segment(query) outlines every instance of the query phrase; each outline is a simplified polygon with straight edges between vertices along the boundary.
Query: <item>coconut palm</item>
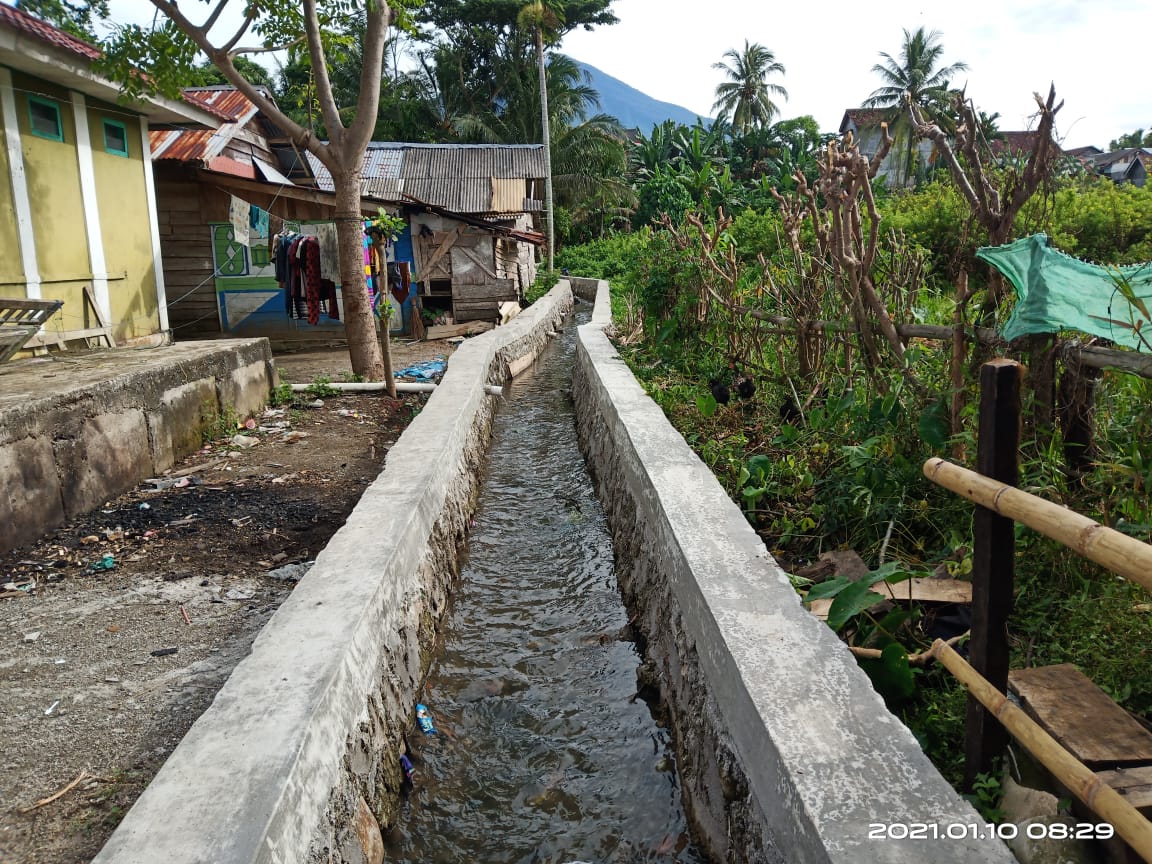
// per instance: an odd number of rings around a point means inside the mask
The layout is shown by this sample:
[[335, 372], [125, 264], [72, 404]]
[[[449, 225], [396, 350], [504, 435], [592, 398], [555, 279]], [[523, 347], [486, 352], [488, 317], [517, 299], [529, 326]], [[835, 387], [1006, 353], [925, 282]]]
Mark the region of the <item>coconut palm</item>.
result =
[[873, 66], [872, 71], [880, 76], [884, 84], [875, 90], [864, 103], [865, 108], [891, 109], [896, 137], [904, 139], [906, 146], [905, 180], [910, 175], [915, 141], [905, 109], [909, 101], [923, 108], [926, 115], [937, 119], [947, 104], [950, 77], [969, 68], [964, 62], [956, 62], [942, 68], [937, 68], [944, 50], [940, 40], [942, 34], [937, 30], [926, 32], [922, 26], [913, 33], [903, 29], [904, 40], [898, 60], [885, 52], [879, 52], [884, 61]]
[[563, 24], [563, 14], [557, 4], [548, 0], [535, 0], [522, 7], [517, 20], [518, 27], [532, 31], [535, 38], [540, 100], [540, 113], [545, 159], [546, 176], [545, 181], [548, 247], [547, 269], [550, 273], [554, 268], [554, 211], [552, 183], [551, 148], [545, 57], [545, 44], [554, 40], [559, 29]]
[[743, 134], [751, 128], [766, 125], [779, 113], [779, 107], [771, 100], [773, 94], [787, 99], [787, 92], [782, 86], [766, 81], [770, 74], [784, 74], [785, 68], [776, 58], [773, 52], [758, 43], [749, 43], [746, 39], [743, 52], [730, 48], [723, 57], [730, 62], [716, 62], [712, 67], [724, 72], [728, 79], [716, 87], [716, 100], [712, 108], [730, 114], [733, 127]]

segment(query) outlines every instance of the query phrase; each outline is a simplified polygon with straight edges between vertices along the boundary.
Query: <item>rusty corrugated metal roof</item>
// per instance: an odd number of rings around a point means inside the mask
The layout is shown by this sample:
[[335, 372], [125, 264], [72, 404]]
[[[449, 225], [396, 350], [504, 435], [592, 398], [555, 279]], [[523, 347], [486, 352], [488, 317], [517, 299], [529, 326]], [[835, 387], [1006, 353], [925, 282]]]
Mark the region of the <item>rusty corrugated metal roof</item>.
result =
[[202, 108], [227, 121], [217, 130], [150, 130], [150, 142], [153, 160], [193, 161], [206, 162], [219, 154], [229, 140], [258, 113], [257, 107], [240, 91], [229, 84], [210, 87], [188, 88], [182, 91], [183, 98], [189, 103]]
[[102, 56], [100, 49], [17, 8], [0, 3], [0, 23], [7, 26], [77, 55], [92, 60]]

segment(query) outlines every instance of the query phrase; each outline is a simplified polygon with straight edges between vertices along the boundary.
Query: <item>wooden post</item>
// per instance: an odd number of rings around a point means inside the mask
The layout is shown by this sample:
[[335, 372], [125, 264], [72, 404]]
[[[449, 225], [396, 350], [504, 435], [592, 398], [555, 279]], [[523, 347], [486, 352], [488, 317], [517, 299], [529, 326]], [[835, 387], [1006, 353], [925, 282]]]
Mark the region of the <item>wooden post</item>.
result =
[[[1014, 521], [978, 505], [974, 515], [972, 631], [970, 657], [972, 667], [1002, 693], [1007, 693], [1009, 658], [1007, 623], [1013, 602], [1014, 582]], [[1022, 367], [1014, 361], [999, 358], [981, 366], [978, 443], [977, 448], [977, 472], [1011, 486], [1018, 485], [1018, 456], [1021, 426], [1021, 389]], [[1007, 733], [994, 717], [974, 698], [969, 696], [966, 724], [964, 786], [970, 792], [978, 774], [990, 772], [994, 759], [1002, 754], [1007, 744]]]
[[[950, 428], [952, 436], [958, 436], [962, 430], [962, 417], [965, 399], [964, 384], [965, 367], [967, 360], [967, 345], [965, 329], [965, 308], [968, 298], [968, 273], [962, 270], [959, 275], [957, 284], [953, 323], [951, 374], [951, 399]], [[961, 461], [965, 460], [964, 444], [958, 440], [953, 446], [953, 458]]]
[[[379, 321], [379, 340], [386, 384], [389, 397], [396, 400], [397, 396], [391, 355], [390, 338], [390, 314], [388, 314]], [[379, 234], [375, 234], [372, 241], [377, 253], [382, 270], [383, 284], [381, 289], [379, 277], [377, 287], [385, 293], [382, 299], [385, 308], [390, 313], [391, 303], [390, 288], [387, 271], [386, 248]]]

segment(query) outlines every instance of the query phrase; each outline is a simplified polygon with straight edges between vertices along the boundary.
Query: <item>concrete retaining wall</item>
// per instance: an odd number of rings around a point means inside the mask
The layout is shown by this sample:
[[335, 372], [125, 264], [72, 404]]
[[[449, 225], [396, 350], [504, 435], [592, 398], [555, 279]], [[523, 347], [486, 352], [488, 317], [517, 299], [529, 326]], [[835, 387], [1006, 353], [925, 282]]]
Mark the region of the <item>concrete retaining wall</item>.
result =
[[115, 351], [72, 361], [61, 367], [25, 363], [7, 372], [0, 382], [0, 552], [30, 543], [68, 519], [89, 511], [138, 484], [143, 479], [161, 472], [200, 446], [203, 417], [233, 411], [243, 416], [264, 406], [274, 380], [271, 353], [264, 338], [185, 344], [149, 351]]
[[444, 380], [389, 453], [385, 469], [256, 640], [250, 656], [242, 661], [94, 861], [98, 864], [228, 864], [308, 862], [379, 862], [383, 855], [381, 829], [395, 822], [400, 781], [398, 758], [403, 734], [411, 727], [415, 692], [426, 665], [434, 627], [445, 607], [473, 506], [495, 404], [483, 385], [505, 383], [511, 361], [535, 354], [571, 307], [571, 288], [565, 280], [508, 325], [467, 341], [451, 357]]
[[[981, 822], [976, 812], [951, 789], [923, 754], [910, 732], [886, 708], [846, 648], [828, 627], [805, 611], [789, 581], [721, 486], [641, 388], [602, 331], [610, 322], [607, 283], [599, 283], [593, 322], [580, 328], [574, 393], [582, 444], [613, 532], [619, 578], [625, 599], [647, 639], [647, 670], [670, 710], [685, 801], [698, 842], [719, 862], [1010, 862], [1014, 859], [999, 840], [946, 839], [947, 825], [963, 823], [971, 836]], [[941, 839], [893, 840], [873, 824], [926, 823], [925, 835], [935, 830]]]

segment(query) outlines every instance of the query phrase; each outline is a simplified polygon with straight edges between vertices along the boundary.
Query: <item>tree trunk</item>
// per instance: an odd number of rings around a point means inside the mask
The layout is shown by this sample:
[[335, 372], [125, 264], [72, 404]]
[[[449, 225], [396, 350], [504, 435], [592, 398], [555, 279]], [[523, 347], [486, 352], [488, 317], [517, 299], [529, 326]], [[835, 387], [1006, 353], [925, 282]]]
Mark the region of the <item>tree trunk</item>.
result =
[[[391, 323], [390, 314], [382, 320], [374, 318], [374, 323], [379, 322], [381, 333], [379, 341], [388, 395], [393, 399], [397, 398], [390, 348], [390, 337]], [[374, 235], [373, 243], [380, 261], [384, 265], [385, 277], [385, 291], [391, 292], [391, 287], [387, 273], [385, 244], [379, 239], [379, 235]], [[384, 297], [387, 310], [391, 311], [391, 297]], [[417, 311], [413, 301], [413, 312]]]
[[385, 371], [366, 284], [363, 260], [363, 218], [360, 211], [361, 179], [360, 170], [333, 173], [336, 197], [336, 211], [335, 220], [339, 240], [341, 285], [344, 302], [345, 329], [353, 373], [371, 381], [384, 380]]
[[535, 30], [541, 107], [542, 136], [545, 160], [545, 201], [547, 224], [547, 236], [548, 248], [547, 269], [550, 274], [554, 269], [554, 253], [555, 249], [554, 228], [554, 216], [549, 108], [542, 27], [538, 24]]

